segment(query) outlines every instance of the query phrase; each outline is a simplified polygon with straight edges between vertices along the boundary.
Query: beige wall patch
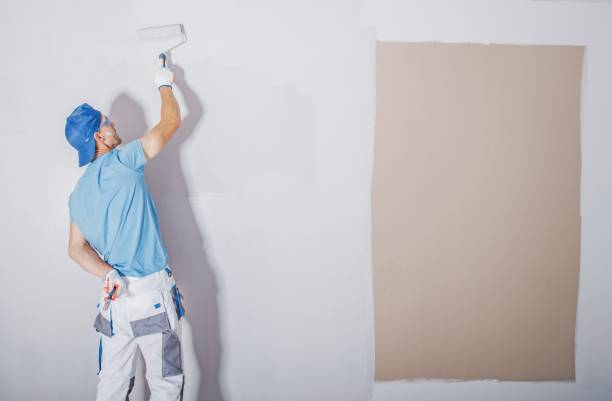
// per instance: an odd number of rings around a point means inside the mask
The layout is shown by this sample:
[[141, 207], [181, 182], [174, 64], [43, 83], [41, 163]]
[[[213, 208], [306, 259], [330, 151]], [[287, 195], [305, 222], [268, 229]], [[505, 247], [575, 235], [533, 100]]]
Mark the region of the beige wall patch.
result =
[[375, 318], [375, 380], [422, 378], [529, 380], [574, 379], [574, 341], [580, 254], [580, 91], [583, 48], [570, 46], [530, 46], [377, 42], [377, 114], [372, 197], [372, 218]]

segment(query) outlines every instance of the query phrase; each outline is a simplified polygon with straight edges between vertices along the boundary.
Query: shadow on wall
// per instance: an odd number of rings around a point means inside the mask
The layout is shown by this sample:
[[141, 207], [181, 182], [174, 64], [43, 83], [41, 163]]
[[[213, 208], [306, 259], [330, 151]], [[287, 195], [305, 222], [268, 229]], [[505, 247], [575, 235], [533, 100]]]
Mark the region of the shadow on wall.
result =
[[[174, 63], [172, 68], [175, 75], [175, 83], [182, 93], [189, 112], [186, 116], [182, 110], [183, 121], [180, 128], [165, 148], [147, 167], [145, 173], [147, 183], [157, 208], [163, 240], [169, 253], [169, 264], [175, 273], [177, 284], [183, 293], [187, 320], [183, 326], [183, 333], [185, 357], [185, 401], [223, 401], [220, 379], [221, 347], [219, 313], [217, 302], [217, 281], [205, 251], [202, 232], [198, 226], [189, 199], [190, 193], [180, 164], [180, 148], [194, 132], [203, 117], [204, 109], [200, 100], [185, 81], [184, 69]], [[142, 107], [124, 92], [113, 101], [109, 115], [116, 123], [125, 143], [142, 136], [148, 129]], [[197, 361], [188, 362], [194, 355]]]

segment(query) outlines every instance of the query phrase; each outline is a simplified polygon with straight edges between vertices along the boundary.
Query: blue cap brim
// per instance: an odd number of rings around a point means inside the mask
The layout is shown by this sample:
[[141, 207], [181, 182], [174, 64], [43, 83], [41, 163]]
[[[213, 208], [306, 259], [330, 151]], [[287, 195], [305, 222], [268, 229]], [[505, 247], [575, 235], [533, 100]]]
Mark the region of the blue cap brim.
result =
[[92, 161], [95, 151], [95, 141], [92, 136], [87, 144], [87, 145], [81, 148], [78, 153], [79, 159], [79, 167], [81, 167], [87, 164]]

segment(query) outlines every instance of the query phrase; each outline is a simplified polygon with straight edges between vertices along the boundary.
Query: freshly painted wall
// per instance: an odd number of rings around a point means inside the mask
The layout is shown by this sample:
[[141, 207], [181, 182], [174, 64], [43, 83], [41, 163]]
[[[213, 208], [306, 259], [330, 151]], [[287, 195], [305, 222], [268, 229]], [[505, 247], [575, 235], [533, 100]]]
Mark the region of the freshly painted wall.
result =
[[[159, 98], [152, 81], [155, 50], [138, 45], [136, 29], [141, 26], [183, 22], [190, 40], [173, 54], [184, 121], [170, 147], [147, 167], [147, 179], [159, 211], [163, 236], [187, 307], [185, 400], [236, 401], [549, 400], [612, 400], [612, 269], [612, 188], [610, 184], [612, 137], [612, 4], [512, 1], [448, 2], [332, 1], [159, 1], [56, 2], [4, 1], [0, 22], [3, 61], [0, 65], [0, 137], [3, 150], [0, 159], [0, 240], [2, 284], [0, 347], [0, 399], [9, 401], [94, 399], [97, 367], [97, 335], [92, 326], [99, 280], [83, 272], [67, 255], [68, 196], [82, 172], [63, 134], [65, 117], [83, 100], [111, 115], [126, 143], [144, 133], [159, 117]], [[373, 383], [373, 348], [370, 249], [370, 185], [375, 114], [375, 40], [587, 45], [583, 83], [582, 178], [582, 265], [578, 310], [576, 383], [524, 383], [424, 381]], [[133, 400], [145, 400], [141, 369]]]

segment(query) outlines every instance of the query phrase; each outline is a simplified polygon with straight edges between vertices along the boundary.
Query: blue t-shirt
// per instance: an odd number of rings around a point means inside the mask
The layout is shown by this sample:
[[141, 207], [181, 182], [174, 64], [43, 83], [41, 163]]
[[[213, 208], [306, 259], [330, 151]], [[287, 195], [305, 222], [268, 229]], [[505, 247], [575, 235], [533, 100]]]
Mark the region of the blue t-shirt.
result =
[[156, 208], [146, 185], [144, 174], [144, 167], [147, 162], [140, 139], [136, 139], [97, 158], [89, 164], [71, 194], [68, 202], [71, 221], [75, 223], [88, 242], [100, 255], [103, 260], [119, 271], [122, 275], [142, 277], [163, 269], [167, 264], [168, 255], [161, 238]]

